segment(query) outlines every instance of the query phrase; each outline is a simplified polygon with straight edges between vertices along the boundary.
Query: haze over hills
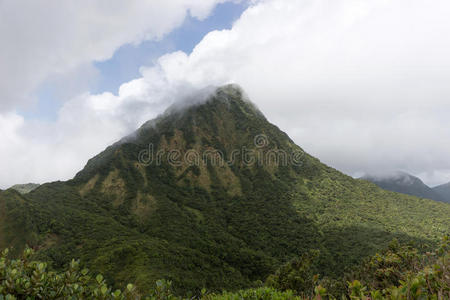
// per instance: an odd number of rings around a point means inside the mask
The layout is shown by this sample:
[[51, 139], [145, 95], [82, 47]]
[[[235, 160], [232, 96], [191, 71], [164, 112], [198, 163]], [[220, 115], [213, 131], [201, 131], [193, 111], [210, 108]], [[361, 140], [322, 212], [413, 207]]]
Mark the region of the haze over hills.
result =
[[53, 267], [60, 268], [72, 258], [78, 258], [96, 272], [102, 272], [111, 284], [119, 286], [133, 281], [141, 289], [146, 289], [160, 278], [171, 279], [179, 292], [195, 291], [205, 287], [213, 290], [242, 288], [254, 285], [254, 281], [263, 280], [283, 263], [312, 249], [320, 250], [319, 261], [313, 267], [317, 273], [334, 278], [342, 275], [345, 270], [386, 246], [394, 238], [404, 241], [433, 244], [450, 230], [450, 205], [430, 200], [386, 191], [367, 181], [354, 179], [324, 164], [306, 153], [262, 114], [244, 95], [240, 88], [230, 85], [219, 88], [202, 102], [180, 109], [174, 107], [156, 119], [146, 123], [133, 134], [121, 140], [90, 160], [72, 181], [44, 184], [27, 194], [22, 195], [11, 189], [0, 193], [0, 248], [13, 245], [18, 252], [26, 243], [36, 248], [38, 257], [53, 263]]
[[419, 178], [404, 172], [398, 171], [390, 174], [376, 175], [366, 175], [361, 178], [367, 180], [374, 183], [383, 189], [396, 192], [415, 196], [423, 198], [431, 199], [437, 201], [446, 202], [450, 202], [450, 193], [446, 193], [448, 185], [443, 185], [439, 187], [433, 188], [428, 186]]
[[450, 183], [446, 183], [448, 184], [444, 184], [434, 187], [433, 186], [433, 191], [434, 191], [440, 195], [444, 200], [445, 198], [447, 202], [450, 202]]
[[27, 183], [29, 184], [17, 184], [11, 187], [10, 188], [15, 190], [22, 194], [25, 194], [30, 192], [40, 186], [38, 185], [40, 184], [31, 183]]

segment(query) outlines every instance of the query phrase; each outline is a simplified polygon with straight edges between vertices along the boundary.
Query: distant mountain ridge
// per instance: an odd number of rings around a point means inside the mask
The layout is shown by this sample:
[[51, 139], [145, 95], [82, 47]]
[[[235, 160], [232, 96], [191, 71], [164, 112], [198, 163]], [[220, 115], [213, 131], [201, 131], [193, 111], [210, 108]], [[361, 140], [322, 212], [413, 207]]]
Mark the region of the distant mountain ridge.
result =
[[360, 178], [371, 182], [386, 190], [410, 195], [442, 202], [450, 202], [450, 198], [445, 195], [446, 188], [443, 185], [440, 192], [434, 188], [432, 188], [425, 184], [421, 179], [417, 177], [402, 171], [397, 171], [389, 174], [377, 175], [366, 175]]
[[434, 191], [440, 195], [443, 199], [447, 199], [445, 200], [450, 203], [450, 183], [445, 183], [447, 184], [438, 185], [440, 186], [433, 187], [433, 191]]

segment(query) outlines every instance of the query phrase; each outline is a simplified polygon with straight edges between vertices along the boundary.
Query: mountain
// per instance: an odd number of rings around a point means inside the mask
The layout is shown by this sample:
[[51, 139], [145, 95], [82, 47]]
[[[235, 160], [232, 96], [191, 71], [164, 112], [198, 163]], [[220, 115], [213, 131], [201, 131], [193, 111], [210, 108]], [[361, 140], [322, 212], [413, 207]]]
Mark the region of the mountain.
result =
[[422, 180], [414, 176], [404, 172], [399, 171], [393, 173], [381, 176], [369, 175], [362, 177], [362, 179], [367, 180], [373, 183], [386, 190], [392, 191], [396, 192], [434, 200], [444, 202], [450, 202], [446, 199], [450, 199], [445, 197], [435, 190], [426, 185]]
[[432, 188], [434, 192], [435, 192], [441, 196], [441, 198], [445, 199], [445, 201], [450, 203], [450, 183], [448, 183], [446, 184], [440, 185]]
[[313, 249], [320, 250], [319, 260], [313, 267], [315, 272], [334, 278], [341, 276], [346, 269], [386, 246], [394, 238], [407, 242], [423, 242], [432, 245], [450, 230], [450, 205], [433, 201], [386, 191], [367, 181], [353, 179], [326, 165], [306, 153], [283, 132], [269, 121], [244, 95], [240, 88], [230, 85], [218, 88], [205, 100], [201, 96], [189, 106], [173, 106], [156, 119], [146, 123], [135, 132], [112, 145], [96, 156], [70, 181], [44, 184], [24, 196], [11, 189], [0, 193], [0, 248], [13, 244], [18, 251], [26, 243], [37, 249], [37, 258], [51, 262], [54, 268], [61, 268], [74, 257], [94, 271], [103, 273], [111, 285], [118, 286], [133, 282], [142, 290], [149, 289], [158, 278], [171, 279], [177, 292], [197, 291], [206, 286], [209, 290], [234, 289], [252, 286], [272, 273], [282, 264]]
[[11, 187], [11, 189], [13, 189], [17, 191], [22, 194], [26, 194], [30, 192], [40, 186], [38, 185], [40, 184], [29, 183], [27, 184], [17, 184]]

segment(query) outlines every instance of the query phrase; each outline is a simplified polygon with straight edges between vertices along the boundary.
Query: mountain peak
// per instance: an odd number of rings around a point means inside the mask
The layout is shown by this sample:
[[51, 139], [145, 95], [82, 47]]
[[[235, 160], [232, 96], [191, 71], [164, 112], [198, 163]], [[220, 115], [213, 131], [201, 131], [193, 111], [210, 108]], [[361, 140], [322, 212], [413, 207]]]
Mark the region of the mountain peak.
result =
[[221, 86], [209, 86], [205, 88], [197, 90], [194, 90], [175, 100], [173, 104], [167, 108], [163, 114], [156, 118], [145, 123], [144, 126], [153, 125], [165, 118], [169, 118], [174, 115], [181, 115], [187, 112], [195, 110], [199, 107], [206, 105], [211, 107], [226, 104], [227, 109], [234, 105], [254, 115], [263, 116], [255, 104], [251, 102], [243, 89], [238, 84], [228, 84]]
[[176, 101], [162, 114], [156, 118], [147, 122], [133, 133], [111, 146], [88, 162], [85, 168], [74, 179], [79, 179], [84, 173], [89, 178], [97, 173], [99, 169], [115, 160], [116, 162], [124, 159], [115, 157], [119, 153], [127, 152], [130, 156], [126, 158], [130, 162], [136, 163], [140, 152], [151, 146], [155, 152], [169, 152], [178, 151], [184, 155], [188, 152], [194, 150], [201, 154], [206, 151], [216, 151], [222, 154], [224, 158], [229, 159], [232, 152], [239, 149], [250, 149], [255, 148], [255, 139], [259, 137], [268, 145], [264, 150], [275, 149], [282, 150], [286, 153], [290, 153], [295, 150], [302, 151], [286, 134], [270, 123], [254, 104], [248, 98], [242, 88], [234, 84], [230, 84], [219, 87], [210, 87], [193, 92], [181, 99]]
[[424, 183], [421, 179], [417, 177], [402, 171], [395, 171], [395, 172], [373, 175], [366, 175], [360, 178], [371, 182], [386, 190], [397, 192], [438, 201], [446, 202], [442, 195], [431, 188]]
[[374, 182], [394, 182], [399, 185], [406, 186], [410, 186], [416, 184], [424, 184], [421, 179], [417, 177], [403, 171], [393, 171], [393, 172], [381, 174], [367, 174], [361, 178], [363, 179]]
[[121, 139], [118, 143], [120, 144], [135, 139], [136, 136], [150, 128], [161, 127], [160, 124], [178, 123], [182, 119], [186, 119], [193, 114], [198, 114], [201, 110], [204, 115], [210, 112], [221, 112], [226, 113], [233, 109], [236, 111], [246, 112], [242, 117], [261, 118], [267, 120], [254, 103], [250, 101], [244, 90], [238, 84], [228, 84], [221, 86], [209, 86], [205, 88], [191, 91], [186, 93], [181, 97], [174, 100], [173, 104], [168, 107], [164, 112], [155, 118], [147, 121], [137, 130], [129, 135]]

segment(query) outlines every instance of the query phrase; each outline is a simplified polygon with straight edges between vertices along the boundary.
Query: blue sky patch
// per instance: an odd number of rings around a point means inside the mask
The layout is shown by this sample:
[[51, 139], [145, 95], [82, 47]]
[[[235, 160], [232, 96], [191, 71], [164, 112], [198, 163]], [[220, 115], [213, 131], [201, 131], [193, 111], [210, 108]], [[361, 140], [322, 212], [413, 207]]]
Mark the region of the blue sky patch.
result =
[[[230, 29], [234, 21], [238, 19], [242, 13], [249, 5], [249, 1], [244, 1], [240, 3], [227, 2], [217, 5], [209, 17], [201, 21], [190, 16], [186, 18], [181, 26], [165, 36], [162, 40], [156, 41], [146, 41], [136, 46], [128, 44], [123, 46], [116, 51], [111, 59], [103, 62], [95, 62], [94, 65], [99, 72], [98, 79], [94, 82], [90, 88], [90, 92], [94, 94], [108, 91], [116, 94], [121, 84], [136, 78], [140, 77], [139, 68], [143, 66], [152, 66], [157, 58], [167, 53], [181, 50], [186, 53], [191, 53], [193, 49], [202, 39], [209, 32], [215, 30]], [[37, 103], [24, 109], [19, 110], [18, 113], [28, 119], [36, 119], [48, 121], [56, 120], [58, 111], [63, 103], [63, 101], [58, 101], [56, 89], [50, 84], [44, 83], [38, 90], [36, 95], [38, 99]]]

